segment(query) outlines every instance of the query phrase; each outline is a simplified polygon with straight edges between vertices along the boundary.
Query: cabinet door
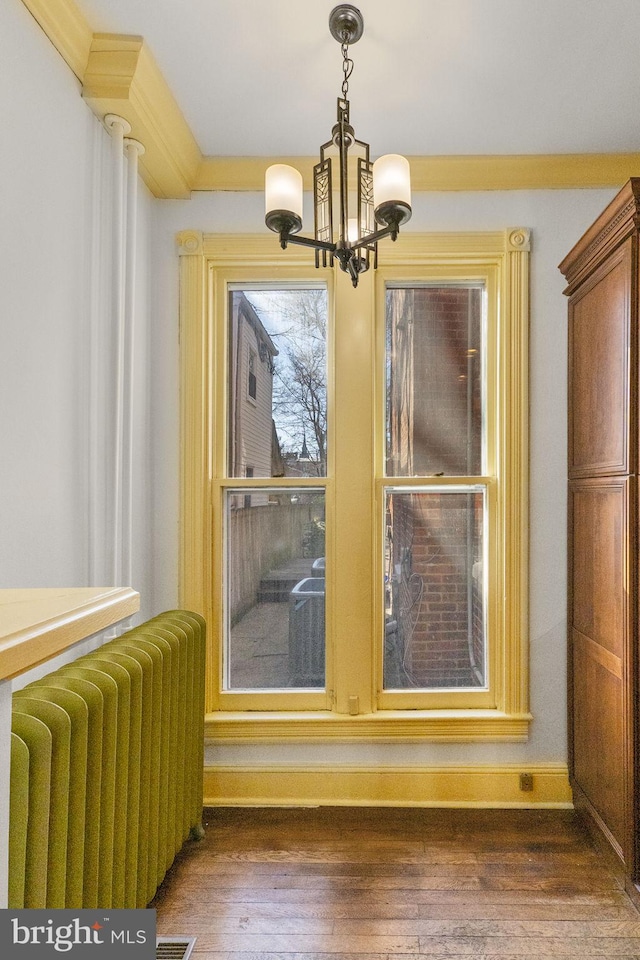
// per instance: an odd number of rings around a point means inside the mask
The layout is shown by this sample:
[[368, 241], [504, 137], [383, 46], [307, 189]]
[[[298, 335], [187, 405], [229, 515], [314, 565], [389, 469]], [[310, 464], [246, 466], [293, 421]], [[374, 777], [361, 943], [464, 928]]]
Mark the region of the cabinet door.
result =
[[628, 238], [572, 296], [569, 303], [569, 477], [581, 477], [635, 473], [635, 451], [631, 449], [630, 379], [636, 340], [631, 334], [631, 285], [632, 239]]
[[577, 481], [570, 484], [570, 626], [570, 660], [572, 777], [622, 861], [629, 867], [632, 856], [631, 831], [633, 802], [633, 735], [630, 644], [631, 604], [628, 575], [630, 567], [629, 545], [630, 491], [636, 480], [627, 478], [604, 479]]

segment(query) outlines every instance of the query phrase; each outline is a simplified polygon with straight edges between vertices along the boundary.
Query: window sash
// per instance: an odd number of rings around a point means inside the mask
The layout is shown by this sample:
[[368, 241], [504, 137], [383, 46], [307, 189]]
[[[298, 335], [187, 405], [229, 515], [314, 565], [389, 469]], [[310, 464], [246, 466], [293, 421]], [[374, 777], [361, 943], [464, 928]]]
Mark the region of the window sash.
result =
[[[312, 572], [312, 558], [302, 560], [305, 533], [311, 521], [325, 516], [324, 491], [321, 487], [281, 487], [275, 486], [224, 488], [224, 601], [222, 671], [224, 692], [252, 694], [281, 694], [296, 691], [326, 691], [325, 655], [326, 647], [324, 578], [318, 594], [319, 574]], [[280, 602], [274, 603], [269, 595], [264, 602], [276, 608], [265, 615], [265, 606], [261, 607], [260, 592], [270, 593], [272, 588], [262, 582], [264, 556], [281, 557], [281, 550], [272, 550], [283, 516], [287, 526], [298, 538], [298, 556], [272, 561], [276, 566], [287, 567], [299, 581], [293, 588], [302, 599], [294, 602], [292, 591], [287, 602], [279, 595], [294, 583], [276, 585]], [[323, 526], [315, 524], [319, 546], [318, 552], [325, 553]], [[257, 595], [257, 602], [248, 610], [248, 602]], [[289, 663], [282, 662], [288, 649]], [[299, 568], [305, 568], [305, 574], [294, 572]], [[295, 502], [301, 499], [307, 501], [299, 506]], [[247, 537], [252, 549], [246, 550]], [[279, 503], [268, 503], [275, 498]]]
[[478, 484], [445, 486], [384, 487], [384, 605], [377, 613], [383, 624], [383, 655], [382, 690], [387, 693], [486, 689], [486, 579], [487, 527], [486, 488]]
[[495, 601], [495, 583], [500, 580], [500, 550], [496, 538], [497, 485], [494, 477], [464, 477], [440, 478], [384, 478], [377, 481], [377, 500], [380, 506], [379, 524], [383, 530], [387, 492], [400, 493], [469, 493], [482, 492], [484, 503], [483, 508], [484, 628], [484, 682], [482, 686], [458, 688], [453, 686], [436, 688], [386, 689], [384, 685], [384, 595], [385, 547], [383, 535], [380, 536], [377, 560], [377, 584], [376, 607], [378, 618], [377, 674], [380, 679], [378, 690], [378, 704], [380, 710], [443, 709], [497, 709], [499, 700], [496, 682], [502, 660], [495, 637], [500, 625], [495, 621], [499, 611]]
[[[477, 280], [449, 281], [387, 282], [385, 288], [385, 368], [386, 424], [388, 444], [385, 472], [389, 475], [418, 476], [484, 474], [486, 461], [487, 353], [487, 296], [484, 282]], [[438, 452], [427, 449], [420, 440], [419, 428], [430, 429], [433, 440], [442, 446]], [[450, 436], [465, 436], [463, 443], [451, 444]], [[404, 293], [409, 303], [404, 305], [399, 295]], [[439, 294], [432, 301], [430, 294]], [[405, 468], [393, 470], [394, 465]]]

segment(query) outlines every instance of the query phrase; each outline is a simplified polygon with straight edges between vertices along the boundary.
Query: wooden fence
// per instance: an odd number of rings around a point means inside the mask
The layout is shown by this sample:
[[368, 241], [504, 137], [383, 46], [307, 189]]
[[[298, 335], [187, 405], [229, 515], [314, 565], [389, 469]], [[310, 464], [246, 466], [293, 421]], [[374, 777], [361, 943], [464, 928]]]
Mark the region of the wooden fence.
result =
[[270, 571], [283, 567], [295, 559], [318, 556], [314, 535], [322, 513], [322, 504], [305, 497], [307, 502], [268, 503], [231, 510], [229, 515], [228, 538], [228, 606], [231, 624], [237, 623], [257, 602], [257, 595], [261, 579]]

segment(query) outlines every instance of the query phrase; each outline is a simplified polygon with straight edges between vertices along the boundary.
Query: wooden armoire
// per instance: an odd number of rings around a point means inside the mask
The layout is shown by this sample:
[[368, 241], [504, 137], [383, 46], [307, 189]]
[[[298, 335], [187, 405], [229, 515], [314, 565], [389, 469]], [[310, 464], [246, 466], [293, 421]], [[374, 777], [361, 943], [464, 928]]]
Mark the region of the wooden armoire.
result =
[[569, 296], [569, 422], [568, 439], [569, 555], [568, 588], [569, 764], [575, 804], [603, 848], [613, 853], [629, 891], [637, 895], [640, 882], [640, 832], [638, 828], [640, 782], [638, 728], [639, 723], [638, 504], [640, 380], [638, 362], [640, 275], [639, 240], [640, 218], [640, 178], [633, 178], [622, 189], [559, 265], [568, 283], [565, 293]]

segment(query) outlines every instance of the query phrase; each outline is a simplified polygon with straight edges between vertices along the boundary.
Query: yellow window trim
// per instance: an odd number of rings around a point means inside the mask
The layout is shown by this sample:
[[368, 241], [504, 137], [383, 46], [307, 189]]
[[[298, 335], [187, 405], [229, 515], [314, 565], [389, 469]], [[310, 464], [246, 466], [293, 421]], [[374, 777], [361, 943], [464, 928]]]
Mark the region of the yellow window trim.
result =
[[[506, 544], [493, 559], [496, 582], [489, 613], [499, 648], [491, 650], [491, 693], [446, 691], [426, 694], [418, 709], [402, 709], [408, 698], [391, 692], [380, 696], [361, 669], [371, 657], [375, 598], [365, 590], [355, 599], [348, 585], [336, 585], [328, 610], [350, 639], [337, 644], [333, 657], [335, 673], [345, 681], [337, 686], [329, 676], [327, 693], [219, 694], [220, 663], [212, 642], [207, 681], [207, 735], [227, 741], [427, 738], [462, 740], [521, 740], [527, 737], [529, 723], [527, 609], [527, 377], [529, 232], [524, 228], [480, 233], [403, 234], [397, 244], [384, 245], [377, 282], [383, 285], [387, 277], [423, 280], [428, 274], [438, 279], [485, 276], [495, 285], [499, 348], [496, 365], [504, 383], [499, 395], [488, 400], [496, 416], [496, 463], [498, 483], [487, 477], [488, 494], [495, 497], [493, 540]], [[345, 405], [358, 420], [363, 451], [350, 451], [352, 462], [380, 460], [382, 426], [374, 437], [370, 401], [358, 402], [359, 394], [371, 395], [376, 334], [382, 337], [380, 317], [375, 323], [373, 275], [365, 275], [355, 296], [347, 277], [336, 271], [315, 271], [307, 251], [292, 247], [282, 252], [271, 236], [202, 234], [193, 230], [180, 233], [181, 443], [180, 603], [205, 615], [212, 638], [220, 633], [220, 609], [212, 587], [212, 571], [221, 564], [219, 532], [213, 528], [220, 511], [211, 508], [226, 487], [239, 486], [239, 481], [213, 476], [224, 447], [224, 426], [214, 419], [214, 410], [224, 409], [224, 345], [215, 347], [211, 316], [226, 309], [226, 281], [325, 281], [336, 284], [335, 354], [362, 349], [361, 374], [329, 385], [330, 404]], [[325, 485], [328, 509], [339, 532], [326, 544], [328, 557], [347, 544], [357, 552], [375, 554], [372, 536], [376, 496], [388, 481], [354, 473], [351, 485], [340, 492], [333, 489], [331, 460]], [[339, 435], [330, 442], [330, 457], [341, 457]], [[359, 715], [350, 716], [356, 696]]]
[[523, 742], [527, 740], [531, 715], [527, 713], [520, 715], [502, 713], [496, 710], [433, 710], [387, 710], [354, 716], [327, 712], [262, 712], [258, 714], [249, 711], [210, 713], [205, 716], [205, 736], [209, 742], [232, 743], [263, 742], [268, 743], [353, 741], [398, 742], [420, 741], [457, 742], [494, 741]]

